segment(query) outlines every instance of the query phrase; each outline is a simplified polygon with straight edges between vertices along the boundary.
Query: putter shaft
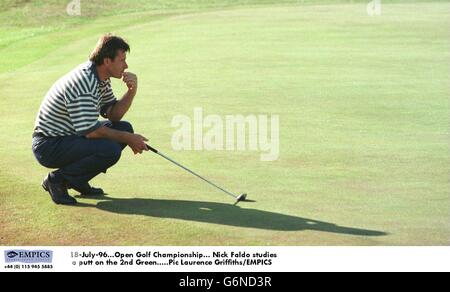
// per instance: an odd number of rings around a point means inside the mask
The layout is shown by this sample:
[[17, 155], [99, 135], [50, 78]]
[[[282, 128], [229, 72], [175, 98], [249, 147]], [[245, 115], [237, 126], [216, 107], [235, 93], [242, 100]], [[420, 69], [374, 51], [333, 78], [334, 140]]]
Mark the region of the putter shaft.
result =
[[228, 195], [231, 196], [236, 199], [238, 198], [237, 196], [229, 192], [221, 187], [210, 181], [198, 174], [170, 158], [154, 148], [148, 145], [146, 145], [150, 151], [151, 151], [159, 155], [165, 159], [171, 162], [181, 168], [187, 171], [195, 176], [199, 178], [218, 189], [222, 191]]

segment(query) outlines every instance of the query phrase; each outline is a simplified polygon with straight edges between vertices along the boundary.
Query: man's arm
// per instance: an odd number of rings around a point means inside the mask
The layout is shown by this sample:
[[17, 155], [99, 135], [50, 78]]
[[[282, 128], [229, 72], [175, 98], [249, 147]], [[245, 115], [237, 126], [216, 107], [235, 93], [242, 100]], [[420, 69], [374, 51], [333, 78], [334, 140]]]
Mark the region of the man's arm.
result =
[[127, 84], [128, 90], [122, 98], [122, 99], [108, 109], [106, 113], [109, 120], [115, 122], [120, 121], [129, 109], [132, 103], [137, 91], [137, 76], [134, 74], [126, 71], [123, 75], [123, 81]]
[[140, 153], [141, 155], [143, 151], [148, 151], [145, 141], [148, 141], [148, 139], [138, 134], [133, 134], [128, 132], [115, 130], [107, 127], [103, 126], [85, 135], [86, 138], [91, 139], [99, 139], [101, 138], [110, 140], [125, 144], [126, 144], [133, 150], [134, 154]]

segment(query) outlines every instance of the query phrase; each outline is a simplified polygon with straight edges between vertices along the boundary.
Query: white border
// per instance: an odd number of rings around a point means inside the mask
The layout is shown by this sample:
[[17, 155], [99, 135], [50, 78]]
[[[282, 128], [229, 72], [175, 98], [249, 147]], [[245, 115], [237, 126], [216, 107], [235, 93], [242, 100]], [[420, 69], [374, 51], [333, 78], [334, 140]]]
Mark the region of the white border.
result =
[[[222, 246], [198, 247], [168, 247], [158, 246], [136, 247], [88, 247], [82, 246], [60, 247], [53, 246], [49, 247], [42, 246], [38, 247], [13, 247], [0, 247], [0, 271], [23, 271], [96, 272], [115, 271], [126, 272], [130, 271], [167, 272], [450, 272], [450, 247], [226, 247]], [[90, 259], [75, 258], [71, 256], [74, 252], [96, 254], [106, 252], [114, 260], [119, 260], [113, 256], [117, 252], [124, 254], [132, 254], [136, 262], [136, 253], [157, 252], [164, 253], [199, 253], [211, 256], [211, 262], [216, 260], [212, 256], [213, 252], [227, 253], [229, 259], [231, 253], [245, 252], [250, 254], [270, 252], [278, 256], [272, 259], [272, 265], [248, 265], [244, 266], [230, 265], [195, 266], [177, 265], [158, 265], [106, 266], [79, 266], [79, 262]], [[4, 250], [21, 249], [31, 250], [44, 249], [53, 251], [53, 261], [51, 269], [29, 269], [25, 268], [13, 269], [5, 268], [10, 264], [5, 264]], [[96, 255], [95, 260], [104, 261], [107, 259]], [[167, 262], [167, 259], [157, 259], [157, 261]], [[146, 261], [151, 259], [140, 258]], [[243, 260], [236, 257], [232, 259]], [[21, 264], [15, 262], [16, 266]]]

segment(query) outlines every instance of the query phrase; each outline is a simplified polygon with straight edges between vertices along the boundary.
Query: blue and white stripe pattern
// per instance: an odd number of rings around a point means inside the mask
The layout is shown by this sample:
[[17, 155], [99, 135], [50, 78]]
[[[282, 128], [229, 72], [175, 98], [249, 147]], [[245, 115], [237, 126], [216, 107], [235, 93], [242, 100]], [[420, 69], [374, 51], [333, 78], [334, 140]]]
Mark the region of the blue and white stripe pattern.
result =
[[47, 93], [35, 121], [35, 132], [50, 137], [77, 135], [82, 136], [95, 130], [101, 126], [98, 120], [100, 114], [106, 118], [106, 110], [117, 101], [112, 91], [110, 80], [100, 81], [96, 68], [95, 63], [89, 61], [82, 64], [57, 81]]

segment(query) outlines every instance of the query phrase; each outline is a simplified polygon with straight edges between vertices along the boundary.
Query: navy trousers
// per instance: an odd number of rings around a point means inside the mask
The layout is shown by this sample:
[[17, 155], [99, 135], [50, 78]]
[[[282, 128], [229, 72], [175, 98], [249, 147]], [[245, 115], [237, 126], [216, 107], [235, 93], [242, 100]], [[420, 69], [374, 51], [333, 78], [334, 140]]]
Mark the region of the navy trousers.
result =
[[[45, 167], [50, 168], [57, 168], [51, 175], [57, 180], [63, 180], [73, 186], [81, 186], [102, 172], [106, 173], [106, 170], [118, 162], [121, 156], [121, 152], [128, 145], [105, 139], [90, 139], [75, 135], [62, 137], [43, 137], [41, 136], [33, 137], [32, 148], [34, 154], [38, 162]], [[106, 122], [104, 125], [116, 130], [125, 131], [132, 133], [134, 132], [131, 124], [124, 121], [118, 122]]]

